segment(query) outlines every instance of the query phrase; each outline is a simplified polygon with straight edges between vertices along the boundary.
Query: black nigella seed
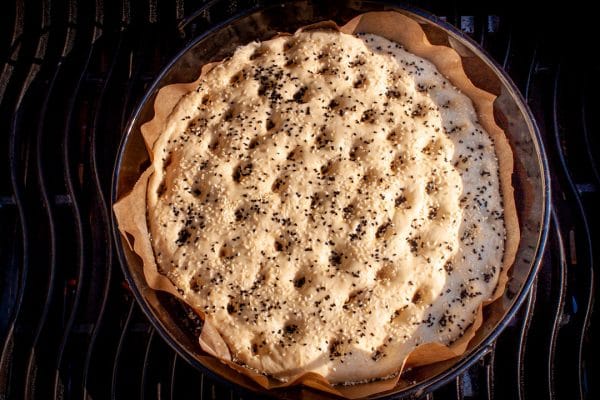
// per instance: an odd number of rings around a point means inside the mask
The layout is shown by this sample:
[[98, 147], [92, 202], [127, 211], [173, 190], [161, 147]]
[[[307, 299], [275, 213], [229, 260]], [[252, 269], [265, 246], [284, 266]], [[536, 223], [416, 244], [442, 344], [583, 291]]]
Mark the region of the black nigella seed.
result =
[[399, 206], [403, 204], [407, 201], [406, 197], [403, 195], [399, 195], [395, 200], [395, 206]]
[[330, 254], [329, 260], [332, 265], [339, 266], [341, 263], [341, 254], [337, 253], [336, 251], [332, 251], [331, 256]]
[[300, 277], [302, 278], [299, 278], [294, 281], [294, 285], [296, 288], [300, 288], [304, 286], [305, 282], [305, 277]]
[[184, 228], [185, 229], [180, 230], [178, 234], [178, 239], [177, 237], [176, 244], [180, 246], [181, 246], [187, 242], [191, 235], [191, 234], [188, 230]]
[[286, 334], [293, 334], [297, 332], [298, 328], [298, 326], [294, 324], [288, 324], [290, 325], [286, 325], [284, 329]]

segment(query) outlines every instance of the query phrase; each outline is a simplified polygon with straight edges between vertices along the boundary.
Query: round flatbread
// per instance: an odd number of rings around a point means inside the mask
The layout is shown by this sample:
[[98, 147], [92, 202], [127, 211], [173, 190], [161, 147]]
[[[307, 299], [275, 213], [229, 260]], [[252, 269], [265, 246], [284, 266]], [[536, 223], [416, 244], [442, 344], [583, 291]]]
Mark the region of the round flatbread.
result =
[[457, 90], [431, 63], [404, 50], [400, 45], [373, 34], [350, 35], [334, 31], [310, 31], [245, 45], [202, 77], [196, 90], [185, 95], [175, 107], [153, 149], [153, 172], [147, 191], [147, 215], [152, 244], [160, 272], [171, 280], [187, 303], [204, 314], [225, 340], [235, 360], [253, 369], [283, 380], [302, 372], [317, 372], [333, 383], [364, 381], [396, 373], [409, 353], [420, 344], [434, 342], [450, 345], [472, 324], [477, 308], [494, 295], [503, 259], [505, 232], [498, 163], [492, 139], [479, 123], [471, 100]]

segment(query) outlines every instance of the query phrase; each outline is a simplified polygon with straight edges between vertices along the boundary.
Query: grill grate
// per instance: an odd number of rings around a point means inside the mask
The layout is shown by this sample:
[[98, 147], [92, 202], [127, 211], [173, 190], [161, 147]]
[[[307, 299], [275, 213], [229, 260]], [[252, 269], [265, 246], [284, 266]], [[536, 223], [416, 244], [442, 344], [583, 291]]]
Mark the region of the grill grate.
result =
[[[138, 307], [125, 284], [114, 253], [110, 229], [109, 190], [114, 157], [128, 115], [162, 65], [191, 38], [243, 9], [257, 5], [257, 1], [146, 1], [135, 5], [128, 2], [42, 0], [0, 4], [0, 267], [0, 398], [209, 398], [239, 398], [233, 391], [210, 380], [178, 358], [155, 332]], [[552, 170], [553, 206], [549, 246], [539, 275], [526, 303], [481, 360], [452, 382], [427, 395], [426, 399], [559, 398], [595, 398], [598, 390], [591, 378], [599, 369], [590, 355], [592, 332], [598, 328], [591, 324], [594, 274], [594, 239], [598, 240], [598, 216], [595, 205], [600, 199], [598, 123], [592, 111], [598, 109], [598, 65], [584, 71], [547, 45], [553, 26], [503, 14], [492, 6], [483, 15], [463, 4], [430, 1], [424, 8], [443, 16], [479, 42], [508, 71], [527, 98], [542, 131]]]

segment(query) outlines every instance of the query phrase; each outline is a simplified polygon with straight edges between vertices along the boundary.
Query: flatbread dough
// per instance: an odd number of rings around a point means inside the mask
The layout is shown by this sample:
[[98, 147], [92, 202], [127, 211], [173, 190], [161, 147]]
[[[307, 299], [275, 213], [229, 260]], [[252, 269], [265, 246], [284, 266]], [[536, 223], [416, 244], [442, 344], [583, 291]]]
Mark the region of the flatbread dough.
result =
[[244, 46], [203, 76], [196, 89], [178, 101], [153, 149], [153, 172], [148, 185], [147, 212], [152, 244], [160, 272], [171, 280], [187, 303], [204, 313], [220, 333], [236, 360], [251, 368], [283, 380], [307, 371], [318, 373], [333, 383], [364, 381], [396, 373], [409, 353], [422, 343], [436, 342], [448, 345], [456, 341], [471, 324], [480, 305], [493, 297], [503, 260], [505, 232], [498, 164], [493, 142], [478, 121], [471, 100], [451, 85], [429, 61], [411, 54], [395, 43], [373, 34], [350, 35], [333, 31], [306, 31]]

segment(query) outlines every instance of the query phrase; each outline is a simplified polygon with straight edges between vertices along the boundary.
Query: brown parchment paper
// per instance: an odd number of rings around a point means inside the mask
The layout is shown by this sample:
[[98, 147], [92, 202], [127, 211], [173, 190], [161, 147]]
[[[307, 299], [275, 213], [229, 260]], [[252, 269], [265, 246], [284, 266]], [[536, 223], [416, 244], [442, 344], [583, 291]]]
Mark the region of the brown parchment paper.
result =
[[[304, 27], [300, 30], [333, 29], [349, 34], [362, 33], [373, 33], [399, 43], [409, 51], [432, 62], [443, 75], [472, 100], [481, 124], [490, 135], [494, 143], [500, 169], [500, 186], [503, 198], [505, 224], [507, 232], [503, 262], [497, 286], [492, 297], [478, 308], [474, 322], [461, 337], [449, 346], [438, 343], [427, 343], [419, 346], [408, 355], [394, 377], [377, 381], [347, 385], [332, 385], [323, 376], [313, 373], [306, 373], [293, 377], [284, 383], [251, 370], [235, 363], [224, 340], [211, 322], [201, 311], [195, 310], [204, 321], [199, 341], [200, 347], [206, 354], [199, 353], [199, 359], [216, 372], [242, 386], [248, 387], [248, 379], [266, 389], [282, 388], [297, 385], [303, 385], [345, 398], [360, 398], [393, 389], [398, 383], [403, 370], [449, 359], [463, 354], [483, 320], [482, 307], [499, 298], [505, 290], [509, 270], [515, 258], [520, 236], [512, 184], [513, 160], [511, 148], [502, 129], [495, 123], [493, 109], [495, 96], [475, 86], [467, 76], [459, 55], [454, 49], [441, 45], [432, 45], [419, 24], [408, 16], [392, 11], [362, 13], [340, 28], [330, 20]], [[148, 181], [153, 172], [152, 165], [141, 176], [131, 191], [116, 202], [113, 207], [120, 231], [131, 248], [142, 260], [145, 279], [151, 288], [168, 292], [181, 299], [182, 297], [169, 279], [159, 273], [152, 247], [146, 219], [146, 193]], [[175, 84], [163, 87], [158, 93], [154, 105], [154, 118], [141, 127], [142, 135], [151, 158], [153, 145], [164, 129], [167, 118], [181, 97], [197, 87], [197, 81], [189, 83]], [[198, 80], [214, 67], [216, 62], [202, 66]]]

